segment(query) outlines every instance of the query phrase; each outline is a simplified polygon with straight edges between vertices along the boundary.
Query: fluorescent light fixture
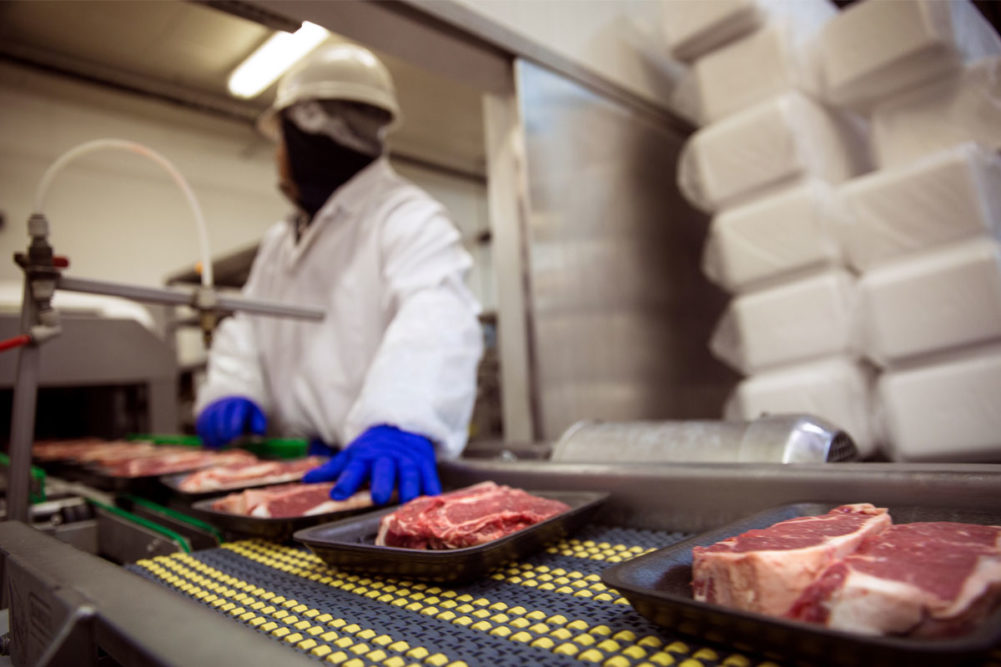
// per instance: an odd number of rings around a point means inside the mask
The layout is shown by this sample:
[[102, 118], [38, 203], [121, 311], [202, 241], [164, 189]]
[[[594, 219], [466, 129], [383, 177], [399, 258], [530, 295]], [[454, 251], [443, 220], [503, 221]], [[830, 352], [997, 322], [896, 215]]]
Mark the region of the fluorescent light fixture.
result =
[[263, 91], [288, 69], [326, 39], [329, 34], [327, 30], [306, 20], [295, 33], [278, 31], [272, 36], [234, 70], [228, 81], [228, 88], [231, 94], [237, 97], [246, 99], [254, 97]]

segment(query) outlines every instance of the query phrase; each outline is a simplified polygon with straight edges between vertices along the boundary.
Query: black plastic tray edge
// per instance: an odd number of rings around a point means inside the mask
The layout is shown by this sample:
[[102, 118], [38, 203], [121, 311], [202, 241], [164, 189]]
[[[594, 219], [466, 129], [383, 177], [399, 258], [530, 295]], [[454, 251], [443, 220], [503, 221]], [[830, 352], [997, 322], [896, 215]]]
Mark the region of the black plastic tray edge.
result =
[[371, 506], [307, 516], [284, 518], [265, 518], [233, 514], [211, 509], [211, 503], [230, 494], [223, 494], [194, 502], [190, 508], [198, 517], [225, 531], [251, 537], [279, 540], [284, 540], [292, 536], [295, 531], [316, 525], [371, 512], [379, 508]]
[[[371, 512], [362, 517], [350, 518], [297, 531], [292, 539], [304, 544], [330, 566], [374, 574], [457, 584], [472, 581], [506, 561], [528, 555], [547, 543], [573, 533], [593, 514], [610, 495], [606, 492], [534, 490], [526, 490], [534, 495], [560, 500], [571, 505], [571, 510], [486, 544], [451, 550], [425, 550], [378, 546], [368, 543], [344, 540], [370, 537], [375, 532], [382, 517], [397, 508], [387, 508]], [[348, 553], [365, 557], [365, 564], [346, 564], [330, 555]], [[342, 532], [344, 536], [337, 540], [320, 539], [316, 533]], [[413, 566], [422, 564], [434, 568], [434, 573], [413, 572]], [[410, 571], [403, 571], [398, 567], [404, 563]], [[552, 534], [540, 540], [539, 534]]]
[[[691, 549], [695, 546], [706, 546], [754, 528], [763, 528], [780, 521], [798, 516], [822, 514], [843, 503], [817, 503], [804, 502], [784, 505], [760, 512], [713, 530], [690, 537], [671, 545], [604, 569], [601, 574], [602, 583], [620, 592], [642, 615], [655, 622], [646, 605], [657, 607], [673, 606], [679, 608], [687, 621], [703, 621], [722, 618], [732, 619], [728, 626], [743, 625], [742, 637], [725, 636], [721, 641], [733, 643], [742, 640], [752, 648], [768, 655], [778, 655], [785, 659], [803, 657], [800, 652], [777, 649], [773, 639], [778, 635], [791, 636], [806, 641], [820, 639], [826, 644], [839, 646], [836, 654], [818, 657], [815, 652], [807, 658], [812, 662], [855, 664], [859, 651], [879, 650], [885, 657], [894, 656], [905, 657], [914, 664], [955, 664], [957, 659], [980, 659], [1001, 645], [1001, 609], [997, 609], [975, 630], [961, 637], [932, 640], [887, 636], [870, 636], [824, 628], [817, 625], [733, 609], [631, 584], [628, 573], [647, 564], [678, 556], [672, 566], [687, 567], [690, 582]], [[888, 509], [896, 524], [920, 520], [978, 522], [1001, 525], [1001, 515], [992, 512], [934, 507], [888, 505]], [[844, 649], [849, 647], [857, 649], [852, 660]], [[706, 635], [705, 628], [696, 634]], [[710, 622], [714, 629], [720, 624]], [[720, 637], [708, 637], [719, 642]]]

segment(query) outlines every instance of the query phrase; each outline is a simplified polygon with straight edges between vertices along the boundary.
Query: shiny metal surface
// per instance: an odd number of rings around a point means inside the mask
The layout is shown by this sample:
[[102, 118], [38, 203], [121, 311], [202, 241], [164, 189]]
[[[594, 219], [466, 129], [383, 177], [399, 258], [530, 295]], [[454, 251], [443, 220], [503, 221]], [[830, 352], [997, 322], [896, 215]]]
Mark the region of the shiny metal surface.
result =
[[21, 523], [9, 521], [0, 523], [0, 572], [9, 610], [14, 665], [121, 665], [125, 667], [208, 665], [215, 667], [259, 667], [315, 665], [315, 661], [211, 609], [143, 579], [111, 563], [74, 548]]
[[519, 110], [524, 136], [524, 153], [527, 283], [535, 439], [553, 440], [574, 422], [586, 418], [618, 420], [719, 417], [724, 397], [737, 378], [711, 357], [705, 344], [725, 301], [725, 296], [704, 279], [698, 264], [708, 220], [685, 204], [675, 186], [675, 163], [685, 136], [679, 128], [659, 124], [619, 102], [600, 96], [578, 84], [523, 60], [515, 65]]
[[776, 415], [749, 421], [689, 420], [618, 422], [581, 421], [568, 428], [554, 446], [551, 460], [558, 462], [627, 463], [692, 462], [737, 463], [818, 463], [855, 460], [859, 454], [848, 435], [835, 426], [821, 419], [807, 415]]
[[155, 531], [101, 508], [96, 508], [98, 547], [98, 553], [114, 562], [121, 563], [130, 563], [140, 559], [172, 554], [181, 550], [181, 546], [174, 541]]
[[61, 290], [116, 296], [144, 302], [172, 305], [190, 305], [225, 310], [244, 311], [252, 314], [285, 317], [317, 321], [321, 321], [326, 314], [320, 309], [232, 296], [213, 294], [214, 303], [207, 305], [198, 303], [198, 294], [189, 290], [156, 288], [65, 276], [60, 276], [58, 286]]
[[442, 463], [439, 470], [444, 487], [455, 488], [487, 480], [527, 489], [604, 490], [611, 494], [594, 521], [640, 529], [702, 532], [745, 517], [756, 512], [795, 502], [822, 502], [839, 503], [870, 502], [877, 505], [903, 505], [960, 509], [1001, 510], [1001, 464], [899, 464], [895, 463], [743, 464], [681, 463], [669, 464], [578, 464], [528, 461], [459, 461]]

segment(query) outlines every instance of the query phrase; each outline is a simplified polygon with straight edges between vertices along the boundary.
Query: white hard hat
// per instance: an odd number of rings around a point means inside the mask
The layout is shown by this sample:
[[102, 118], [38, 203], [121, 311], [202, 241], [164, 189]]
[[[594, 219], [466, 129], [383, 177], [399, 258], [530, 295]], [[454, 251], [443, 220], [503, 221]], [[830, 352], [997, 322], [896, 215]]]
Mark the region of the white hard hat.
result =
[[278, 135], [278, 116], [281, 111], [299, 102], [311, 100], [341, 100], [367, 104], [386, 111], [392, 116], [388, 129], [397, 125], [401, 115], [397, 102], [394, 85], [388, 70], [372, 52], [360, 46], [348, 43], [337, 43], [317, 50], [286, 73], [279, 82], [275, 102], [258, 120], [258, 126], [265, 135], [276, 139]]

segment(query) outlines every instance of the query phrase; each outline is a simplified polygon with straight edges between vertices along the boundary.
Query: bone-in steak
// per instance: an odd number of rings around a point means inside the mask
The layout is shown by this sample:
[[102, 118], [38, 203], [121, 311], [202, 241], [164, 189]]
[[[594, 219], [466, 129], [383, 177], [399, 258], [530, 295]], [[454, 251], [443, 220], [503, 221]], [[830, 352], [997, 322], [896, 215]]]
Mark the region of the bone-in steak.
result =
[[534, 496], [523, 490], [486, 482], [438, 496], [424, 496], [411, 501], [382, 519], [376, 541], [377, 545], [422, 549], [451, 549], [479, 545], [499, 538], [535, 524], [569, 510], [569, 506], [559, 501]]
[[878, 534], [890, 526], [891, 520], [885, 508], [878, 508], [866, 503], [839, 506], [822, 516], [800, 517], [780, 522], [764, 529], [752, 530], [707, 547], [694, 547], [693, 552], [693, 595], [696, 600], [767, 614], [782, 615], [798, 597], [829, 564], [855, 551], [864, 538]]
[[945, 522], [920, 522], [891, 526], [875, 540], [864, 542], [855, 553], [828, 567], [789, 610], [789, 617], [823, 624], [832, 628], [870, 634], [900, 634], [929, 637], [953, 636], [967, 631], [1001, 603], [1001, 527]]

